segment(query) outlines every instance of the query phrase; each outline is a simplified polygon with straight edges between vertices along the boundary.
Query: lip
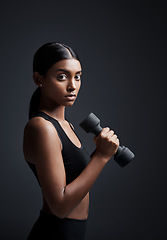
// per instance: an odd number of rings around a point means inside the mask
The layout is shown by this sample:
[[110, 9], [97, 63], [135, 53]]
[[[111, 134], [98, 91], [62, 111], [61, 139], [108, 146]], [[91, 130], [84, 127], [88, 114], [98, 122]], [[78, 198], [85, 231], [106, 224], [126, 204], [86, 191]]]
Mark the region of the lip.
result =
[[77, 97], [76, 96], [75, 94], [70, 94], [65, 96], [67, 100], [73, 100]]

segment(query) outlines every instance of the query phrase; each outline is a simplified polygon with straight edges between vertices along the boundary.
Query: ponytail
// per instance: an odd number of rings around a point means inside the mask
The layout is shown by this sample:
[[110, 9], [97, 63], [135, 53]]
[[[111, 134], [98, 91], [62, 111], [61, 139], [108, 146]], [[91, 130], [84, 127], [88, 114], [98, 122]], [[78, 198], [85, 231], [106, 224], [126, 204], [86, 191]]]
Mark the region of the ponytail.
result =
[[39, 110], [40, 102], [41, 92], [40, 87], [37, 87], [37, 88], [34, 92], [31, 98], [29, 108], [29, 119], [31, 119]]

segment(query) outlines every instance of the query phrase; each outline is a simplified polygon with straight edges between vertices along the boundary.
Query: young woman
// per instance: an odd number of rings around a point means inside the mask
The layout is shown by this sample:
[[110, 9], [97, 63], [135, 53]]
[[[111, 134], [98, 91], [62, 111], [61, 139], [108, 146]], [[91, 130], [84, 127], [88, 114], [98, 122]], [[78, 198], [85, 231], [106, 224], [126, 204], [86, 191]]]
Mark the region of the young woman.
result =
[[80, 61], [76, 53], [70, 47], [63, 44], [53, 42], [45, 44], [38, 49], [34, 56], [33, 65], [33, 78], [35, 83], [38, 87], [35, 91], [31, 99], [29, 113], [29, 120], [25, 127], [24, 131], [23, 150], [26, 161], [36, 176], [42, 191], [43, 199], [43, 205], [38, 218], [33, 227], [28, 237], [28, 240], [36, 239], [57, 240], [84, 240], [89, 207], [89, 191], [104, 167], [117, 150], [119, 145], [119, 140], [112, 130], [107, 127], [102, 130], [98, 137], [94, 137], [96, 148], [90, 157], [76, 134], [73, 126], [65, 119], [65, 107], [72, 106], [76, 100], [81, 84], [81, 78], [82, 70]]

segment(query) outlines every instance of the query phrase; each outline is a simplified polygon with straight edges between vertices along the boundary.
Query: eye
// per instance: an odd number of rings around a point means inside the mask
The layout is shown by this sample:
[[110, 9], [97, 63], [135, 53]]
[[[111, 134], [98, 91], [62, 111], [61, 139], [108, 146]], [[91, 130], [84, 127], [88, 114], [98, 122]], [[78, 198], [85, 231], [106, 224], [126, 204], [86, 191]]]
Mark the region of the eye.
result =
[[66, 80], [67, 76], [64, 74], [59, 75], [57, 78], [60, 82], [61, 81]]
[[75, 78], [77, 81], [81, 80], [81, 75], [76, 75]]

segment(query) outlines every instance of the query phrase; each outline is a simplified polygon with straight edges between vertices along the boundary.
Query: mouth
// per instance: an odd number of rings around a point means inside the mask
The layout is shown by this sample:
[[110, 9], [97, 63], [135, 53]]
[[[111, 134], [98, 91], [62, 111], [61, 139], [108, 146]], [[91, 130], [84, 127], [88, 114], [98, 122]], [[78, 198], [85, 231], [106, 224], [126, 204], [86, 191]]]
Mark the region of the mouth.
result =
[[76, 98], [76, 94], [70, 94], [65, 96], [67, 100], [71, 101], [75, 99]]

